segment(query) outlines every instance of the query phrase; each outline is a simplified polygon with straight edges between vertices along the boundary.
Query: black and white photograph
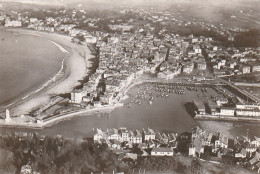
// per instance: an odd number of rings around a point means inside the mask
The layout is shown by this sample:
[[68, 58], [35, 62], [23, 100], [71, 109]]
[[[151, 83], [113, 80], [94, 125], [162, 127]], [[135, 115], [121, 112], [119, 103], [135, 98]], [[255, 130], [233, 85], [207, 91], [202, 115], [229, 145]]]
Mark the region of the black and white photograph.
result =
[[260, 0], [0, 0], [0, 174], [255, 174], [260, 173]]

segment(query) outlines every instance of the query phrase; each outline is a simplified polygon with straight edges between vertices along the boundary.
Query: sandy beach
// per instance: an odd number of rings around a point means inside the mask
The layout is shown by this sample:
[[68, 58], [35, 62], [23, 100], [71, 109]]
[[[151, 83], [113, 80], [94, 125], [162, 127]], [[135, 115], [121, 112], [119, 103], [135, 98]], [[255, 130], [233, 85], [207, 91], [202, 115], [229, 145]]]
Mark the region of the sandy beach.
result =
[[[51, 83], [46, 85], [47, 86], [37, 92], [37, 94], [33, 94], [33, 93], [22, 101], [18, 101], [20, 103], [11, 108], [11, 114], [18, 116], [25, 114], [27, 114], [34, 109], [46, 104], [50, 102], [50, 97], [60, 94], [68, 93], [72, 91], [75, 86], [79, 85], [79, 80], [83, 79], [89, 71], [88, 69], [91, 65], [89, 60], [93, 57], [87, 45], [81, 45], [71, 42], [71, 37], [57, 34], [55, 33], [49, 33], [34, 31], [19, 29], [14, 29], [10, 31], [16, 32], [20, 34], [24, 34], [33, 35], [36, 37], [42, 37], [48, 40], [60, 49], [60, 51], [66, 54], [65, 61], [65, 68], [64, 73], [65, 73], [64, 77], [60, 80], [56, 80], [55, 76], [51, 79]], [[62, 67], [63, 62], [61, 62]]]

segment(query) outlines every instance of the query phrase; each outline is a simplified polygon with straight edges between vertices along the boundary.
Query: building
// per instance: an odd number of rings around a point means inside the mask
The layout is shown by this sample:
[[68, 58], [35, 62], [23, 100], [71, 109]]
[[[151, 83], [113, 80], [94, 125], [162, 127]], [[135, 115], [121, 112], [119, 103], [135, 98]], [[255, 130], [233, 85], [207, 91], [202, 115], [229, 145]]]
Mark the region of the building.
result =
[[210, 111], [210, 114], [213, 115], [220, 115], [220, 112], [218, 110], [218, 106], [215, 102], [209, 101], [208, 102], [208, 107]]
[[173, 156], [173, 150], [171, 148], [161, 147], [157, 147], [153, 148], [151, 152], [151, 156]]
[[129, 141], [129, 131], [125, 128], [120, 128], [119, 131], [123, 142], [124, 141]]
[[251, 67], [250, 66], [246, 66], [242, 68], [242, 73], [245, 74], [251, 73]]
[[255, 109], [236, 109], [236, 115], [239, 116], [260, 116], [260, 110], [257, 108], [253, 108]]
[[102, 96], [100, 96], [100, 101], [104, 106], [104, 104], [111, 105], [113, 104], [113, 95], [111, 94], [106, 94]]
[[22, 22], [21, 21], [13, 20], [14, 21], [9, 20], [5, 20], [5, 27], [21, 27], [22, 26]]
[[21, 170], [20, 174], [32, 174], [33, 173], [32, 168], [30, 165], [23, 165], [21, 168]]
[[135, 132], [130, 131], [129, 134], [129, 142], [136, 144], [142, 143], [142, 137], [141, 133], [137, 130], [133, 131]]
[[194, 63], [192, 62], [187, 62], [187, 63], [183, 65], [182, 72], [188, 74], [189, 74], [193, 71], [194, 67]]
[[114, 140], [121, 141], [122, 137], [120, 135], [118, 130], [113, 128], [114, 129], [111, 129], [107, 130], [106, 135], [107, 133], [107, 139], [110, 140]]
[[220, 109], [220, 115], [229, 116], [234, 116], [235, 114], [235, 109], [232, 108], [222, 107]]
[[207, 68], [205, 60], [201, 60], [197, 62], [197, 68], [200, 70], [206, 70], [206, 66]]
[[70, 102], [73, 103], [81, 104], [80, 103], [82, 102], [83, 98], [83, 97], [85, 94], [83, 90], [73, 90], [75, 91], [71, 92], [71, 98]]
[[247, 154], [247, 152], [245, 148], [242, 148], [240, 152], [235, 154], [235, 157], [238, 158], [246, 158]]
[[85, 36], [84, 36], [86, 44], [87, 43], [97, 43], [97, 37], [95, 37], [91, 35], [87, 35]]
[[151, 140], [154, 140], [155, 138], [155, 133], [152, 129], [148, 128], [148, 130], [143, 129], [142, 134], [142, 138], [143, 142]]
[[257, 65], [252, 65], [252, 72], [259, 72], [260, 70], [260, 64], [255, 64]]
[[38, 22], [38, 19], [36, 18], [31, 18], [29, 19], [30, 23], [34, 23]]
[[229, 138], [223, 134], [221, 133], [220, 133], [217, 140], [215, 142], [215, 148], [228, 148], [229, 140]]
[[206, 113], [205, 105], [204, 105], [203, 101], [197, 100], [193, 100], [193, 104], [195, 108], [195, 110], [198, 114], [205, 115]]
[[253, 104], [237, 104], [236, 107], [235, 112], [237, 116], [260, 116], [260, 106], [256, 104], [257, 105]]
[[94, 130], [93, 136], [93, 140], [96, 142], [98, 142], [104, 138], [104, 136], [103, 138], [104, 134], [102, 130], [101, 129], [98, 129]]

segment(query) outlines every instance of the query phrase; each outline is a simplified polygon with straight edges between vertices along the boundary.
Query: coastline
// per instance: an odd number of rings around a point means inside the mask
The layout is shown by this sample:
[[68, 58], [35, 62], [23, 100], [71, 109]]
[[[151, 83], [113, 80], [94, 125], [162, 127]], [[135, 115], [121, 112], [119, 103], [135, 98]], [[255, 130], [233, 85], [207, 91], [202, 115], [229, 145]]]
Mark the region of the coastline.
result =
[[[2, 105], [0, 109], [0, 113], [5, 111], [5, 109], [11, 109], [16, 107], [39, 95], [44, 92], [49, 88], [57, 84], [62, 81], [69, 75], [70, 71], [67, 67], [67, 64], [69, 53], [66, 49], [62, 50], [61, 46], [54, 42], [46, 39], [46, 40], [55, 45], [56, 44], [57, 44], [56, 47], [58, 47], [58, 51], [62, 52], [64, 55], [62, 56], [62, 60], [60, 66], [61, 67], [48, 78], [50, 79], [47, 79], [38, 84], [30, 89], [29, 91], [10, 100], [6, 103]], [[40, 37], [40, 35], [33, 34], [23, 33], [22, 29], [5, 29], [4, 32], [9, 32], [15, 35], [29, 35], [37, 37]]]
[[102, 106], [104, 107], [92, 108], [87, 110], [85, 109], [74, 111], [68, 113], [56, 115], [53, 115], [50, 120], [45, 121], [40, 123], [27, 123], [29, 122], [19, 123], [13, 122], [7, 123], [3, 121], [4, 122], [0, 122], [0, 127], [6, 127], [13, 128], [11, 127], [19, 128], [38, 129], [44, 129], [44, 128], [52, 126], [60, 122], [61, 122], [72, 119], [72, 118], [82, 116], [90, 115], [96, 113], [110, 112], [116, 108], [116, 106]]
[[69, 92], [77, 85], [78, 81], [82, 79], [86, 75], [87, 67], [87, 61], [85, 61], [89, 59], [93, 56], [89, 54], [85, 54], [83, 58], [82, 53], [85, 53], [88, 48], [83, 48], [83, 46], [76, 45], [71, 43], [71, 39], [69, 36], [61, 35], [54, 33], [49, 33], [30, 30], [24, 29], [8, 29], [8, 31], [21, 34], [27, 34], [32, 35], [38, 37], [42, 37], [48, 40], [62, 52], [66, 54], [61, 64], [61, 68], [49, 81], [45, 82], [37, 89], [25, 96], [21, 99], [16, 99], [12, 104], [5, 108], [9, 108], [12, 114], [17, 116], [27, 114], [32, 110], [38, 107], [38, 108], [44, 105], [50, 101], [50, 96], [62, 94]]

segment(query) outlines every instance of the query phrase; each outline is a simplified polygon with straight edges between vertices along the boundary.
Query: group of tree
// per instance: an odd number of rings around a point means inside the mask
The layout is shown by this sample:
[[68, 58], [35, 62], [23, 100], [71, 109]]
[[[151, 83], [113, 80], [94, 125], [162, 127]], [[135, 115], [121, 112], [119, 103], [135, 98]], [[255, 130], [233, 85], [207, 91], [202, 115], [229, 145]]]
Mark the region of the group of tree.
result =
[[33, 170], [42, 173], [55, 174], [78, 173], [103, 172], [107, 172], [120, 171], [126, 172], [129, 168], [123, 161], [119, 161], [117, 155], [110, 150], [106, 144], [96, 144], [90, 141], [85, 141], [80, 143], [60, 138], [45, 137], [44, 139], [39, 138], [38, 136], [22, 138], [17, 136], [9, 136], [7, 137], [1, 137], [0, 142], [1, 148], [11, 151], [13, 154], [13, 159], [9, 165], [14, 166], [18, 174], [23, 165], [29, 164]]

